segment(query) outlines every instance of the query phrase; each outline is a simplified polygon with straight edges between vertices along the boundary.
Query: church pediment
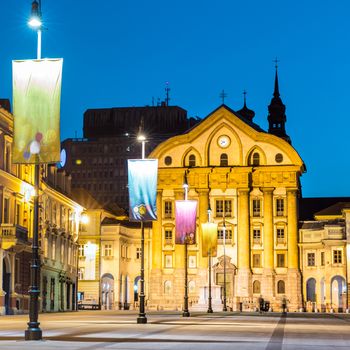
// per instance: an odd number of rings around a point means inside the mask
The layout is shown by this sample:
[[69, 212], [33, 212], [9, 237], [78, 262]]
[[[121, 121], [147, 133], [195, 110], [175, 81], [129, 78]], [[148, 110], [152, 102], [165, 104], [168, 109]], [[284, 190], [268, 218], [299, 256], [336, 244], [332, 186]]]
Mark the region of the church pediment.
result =
[[225, 106], [221, 106], [186, 133], [169, 139], [161, 144], [151, 153], [150, 157], [159, 158], [159, 168], [187, 167], [238, 166], [270, 165], [269, 166], [291, 165], [298, 166], [303, 172], [304, 168], [303, 161], [293, 147], [283, 139], [265, 132], [255, 124], [243, 118]]

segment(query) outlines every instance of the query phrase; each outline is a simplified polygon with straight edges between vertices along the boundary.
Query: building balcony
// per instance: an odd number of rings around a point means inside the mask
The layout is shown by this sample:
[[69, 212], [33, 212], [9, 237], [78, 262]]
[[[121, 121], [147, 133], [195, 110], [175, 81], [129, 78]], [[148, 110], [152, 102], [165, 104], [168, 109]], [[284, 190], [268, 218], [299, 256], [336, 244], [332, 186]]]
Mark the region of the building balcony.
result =
[[9, 224], [1, 224], [0, 227], [0, 233], [1, 245], [3, 249], [9, 249], [15, 246], [21, 246], [29, 244], [28, 239], [28, 232], [27, 228], [24, 227], [19, 225]]

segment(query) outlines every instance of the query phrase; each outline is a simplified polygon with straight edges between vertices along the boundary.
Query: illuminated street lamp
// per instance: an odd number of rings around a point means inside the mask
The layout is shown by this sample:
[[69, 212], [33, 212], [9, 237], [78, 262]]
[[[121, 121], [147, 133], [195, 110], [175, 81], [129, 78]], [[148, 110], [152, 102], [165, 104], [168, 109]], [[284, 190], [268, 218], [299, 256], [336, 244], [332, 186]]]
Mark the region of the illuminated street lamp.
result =
[[[39, 227], [38, 223], [39, 219], [39, 184], [40, 168], [38, 154], [37, 155], [36, 162], [34, 166], [34, 190], [35, 194], [34, 199], [33, 228], [32, 251], [31, 274], [31, 283], [29, 291], [30, 298], [29, 307], [29, 318], [28, 327], [25, 331], [25, 340], [42, 340], [42, 331], [39, 326], [40, 324], [38, 321], [40, 285], [40, 270], [39, 241], [39, 233], [38, 231]], [[41, 16], [41, 1], [38, 2], [34, 0], [32, 4], [32, 15], [31, 19], [28, 23], [37, 31], [38, 38], [37, 43], [37, 60], [41, 59], [41, 29], [42, 25]]]
[[[137, 318], [137, 323], [139, 324], [143, 324], [147, 323], [147, 319], [145, 311], [145, 304], [144, 283], [144, 251], [145, 253], [144, 244], [144, 222], [145, 221], [141, 220], [141, 261], [140, 282], [140, 296], [139, 314]], [[137, 140], [141, 142], [142, 148], [142, 160], [145, 159], [145, 146], [146, 138], [144, 134], [139, 134], [137, 138]]]
[[208, 308], [207, 313], [213, 313], [212, 305], [211, 286], [211, 258], [217, 254], [217, 224], [211, 222], [211, 210], [209, 207], [208, 212], [208, 222], [202, 224], [202, 257], [208, 257], [209, 278], [208, 282], [209, 286], [208, 301]]
[[224, 277], [223, 296], [223, 311], [227, 311], [227, 307], [226, 292], [226, 232], [225, 213], [225, 209], [226, 211], [225, 204], [224, 205], [224, 213], [223, 232], [223, 244], [224, 262]]
[[37, 46], [37, 59], [41, 59], [41, 47], [42, 19], [41, 4], [41, 0], [38, 1], [34, 0], [32, 3], [32, 7], [30, 20], [28, 22], [29, 26], [36, 30], [37, 32], [38, 37]]
[[177, 244], [183, 244], [185, 248], [185, 257], [184, 266], [185, 270], [184, 297], [183, 317], [189, 317], [190, 315], [188, 307], [188, 245], [195, 244], [196, 221], [197, 207], [197, 201], [193, 200], [188, 200], [188, 186], [186, 177], [185, 173], [185, 181], [183, 186], [184, 190], [185, 199], [175, 201], [175, 224], [176, 229], [175, 242]]

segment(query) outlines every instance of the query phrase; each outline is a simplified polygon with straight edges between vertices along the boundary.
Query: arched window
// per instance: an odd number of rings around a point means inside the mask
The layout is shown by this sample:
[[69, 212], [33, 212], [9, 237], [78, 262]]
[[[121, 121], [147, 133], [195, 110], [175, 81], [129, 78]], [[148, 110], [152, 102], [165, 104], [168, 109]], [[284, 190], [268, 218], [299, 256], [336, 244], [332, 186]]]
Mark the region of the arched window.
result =
[[172, 291], [172, 282], [170, 281], [165, 281], [164, 284], [164, 294], [166, 295], [170, 295]]
[[195, 154], [194, 156], [193, 154], [189, 156], [189, 166], [191, 167], [196, 166], [196, 159]]
[[260, 157], [259, 153], [255, 152], [254, 152], [252, 156], [252, 165], [255, 166], [256, 166], [260, 165]]
[[226, 153], [222, 153], [220, 156], [220, 166], [228, 166], [228, 155]]
[[279, 280], [281, 281], [278, 281], [277, 286], [277, 293], [280, 294], [284, 294], [285, 292], [285, 282], [283, 280]]
[[260, 294], [261, 292], [261, 286], [259, 281], [255, 280], [253, 283], [253, 294]]

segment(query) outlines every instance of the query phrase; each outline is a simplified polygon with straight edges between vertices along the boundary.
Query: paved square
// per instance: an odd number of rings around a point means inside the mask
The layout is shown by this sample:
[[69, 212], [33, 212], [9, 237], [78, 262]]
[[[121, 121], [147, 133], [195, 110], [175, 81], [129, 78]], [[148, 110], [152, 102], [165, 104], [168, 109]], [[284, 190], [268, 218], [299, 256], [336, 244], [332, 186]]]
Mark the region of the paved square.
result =
[[191, 349], [209, 350], [244, 349], [288, 350], [293, 349], [350, 349], [350, 319], [349, 315], [326, 314], [292, 314], [282, 315], [277, 313], [261, 315], [257, 314], [219, 313], [210, 314], [202, 313], [194, 313], [188, 318], [183, 318], [180, 313], [147, 313], [148, 323], [140, 325], [136, 323], [137, 312], [97, 311], [82, 311], [74, 313], [39, 314], [44, 341], [23, 341], [24, 331], [27, 327], [28, 315], [6, 316], [0, 317], [0, 344], [1, 350], [10, 349], [59, 349], [66, 348], [71, 350], [78, 349], [148, 349], [152, 350]]

